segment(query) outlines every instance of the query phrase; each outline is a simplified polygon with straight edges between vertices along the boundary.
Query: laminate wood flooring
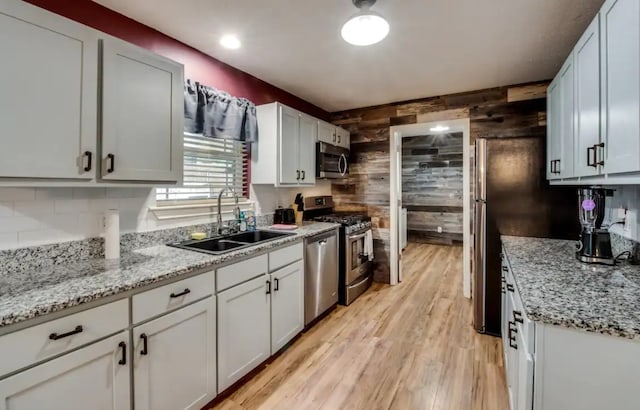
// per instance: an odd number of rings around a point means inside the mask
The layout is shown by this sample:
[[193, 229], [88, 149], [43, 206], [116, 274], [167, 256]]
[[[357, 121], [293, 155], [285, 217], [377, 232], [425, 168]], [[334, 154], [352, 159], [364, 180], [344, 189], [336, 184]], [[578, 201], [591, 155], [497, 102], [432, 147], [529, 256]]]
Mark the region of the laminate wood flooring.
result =
[[404, 255], [404, 282], [397, 286], [375, 284], [349, 307], [339, 307], [298, 339], [283, 353], [249, 381], [211, 409], [222, 410], [272, 409], [368, 409], [397, 409], [401, 410], [424, 409], [478, 409], [497, 410], [508, 409], [507, 391], [499, 338], [477, 334], [472, 327], [472, 303], [462, 296], [461, 270], [462, 266], [462, 248], [424, 244], [410, 244]]

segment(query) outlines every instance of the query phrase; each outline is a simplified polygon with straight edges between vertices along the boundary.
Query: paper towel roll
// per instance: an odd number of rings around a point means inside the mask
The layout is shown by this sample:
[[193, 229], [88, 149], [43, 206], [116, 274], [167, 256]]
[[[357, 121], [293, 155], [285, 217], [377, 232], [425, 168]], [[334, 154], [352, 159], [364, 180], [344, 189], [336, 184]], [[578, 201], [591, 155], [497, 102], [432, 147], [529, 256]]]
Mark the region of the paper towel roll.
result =
[[119, 220], [119, 213], [117, 209], [110, 209], [105, 212], [104, 221], [105, 259], [120, 259], [120, 243]]

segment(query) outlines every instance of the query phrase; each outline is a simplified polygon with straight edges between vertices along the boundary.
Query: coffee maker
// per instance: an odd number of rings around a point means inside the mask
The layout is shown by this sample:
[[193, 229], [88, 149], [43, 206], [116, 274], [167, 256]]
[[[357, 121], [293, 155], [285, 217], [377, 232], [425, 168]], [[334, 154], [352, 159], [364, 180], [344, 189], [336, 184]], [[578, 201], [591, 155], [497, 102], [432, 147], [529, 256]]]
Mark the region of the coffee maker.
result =
[[605, 197], [612, 192], [601, 187], [579, 188], [578, 193], [579, 205], [578, 209], [580, 222], [582, 227], [580, 240], [577, 244], [576, 256], [578, 260], [585, 263], [594, 264], [615, 265], [615, 261], [612, 252], [610, 235], [607, 229], [601, 229], [605, 213]]

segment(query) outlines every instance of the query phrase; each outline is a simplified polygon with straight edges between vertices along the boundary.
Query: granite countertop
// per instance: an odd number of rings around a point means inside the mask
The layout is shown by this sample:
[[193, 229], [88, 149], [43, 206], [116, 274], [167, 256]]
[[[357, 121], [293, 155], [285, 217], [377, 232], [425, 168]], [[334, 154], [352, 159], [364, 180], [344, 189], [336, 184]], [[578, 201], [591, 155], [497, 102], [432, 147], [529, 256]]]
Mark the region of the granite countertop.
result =
[[296, 234], [233, 251], [222, 255], [213, 255], [170, 247], [163, 244], [156, 246], [140, 249], [122, 255], [119, 261], [108, 261], [104, 259], [95, 259], [48, 267], [39, 271], [25, 272], [3, 272], [0, 267], [0, 328], [105, 297], [114, 295], [167, 279], [177, 277], [202, 269], [239, 259], [257, 252], [270, 249], [324, 232], [335, 229], [340, 225], [329, 223], [310, 223], [290, 232]]
[[531, 320], [543, 323], [622, 337], [640, 341], [640, 267], [626, 263], [613, 267], [583, 264], [575, 259], [575, 241], [502, 236], [503, 246], [527, 315]]

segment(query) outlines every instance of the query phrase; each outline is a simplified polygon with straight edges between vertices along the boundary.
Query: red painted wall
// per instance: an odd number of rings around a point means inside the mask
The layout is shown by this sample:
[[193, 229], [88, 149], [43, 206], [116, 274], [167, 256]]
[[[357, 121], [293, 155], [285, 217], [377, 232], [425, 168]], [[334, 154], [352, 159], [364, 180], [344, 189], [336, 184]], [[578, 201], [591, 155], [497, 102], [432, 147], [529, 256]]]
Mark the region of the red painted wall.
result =
[[227, 92], [237, 97], [244, 97], [258, 105], [278, 101], [311, 115], [325, 120], [329, 120], [329, 113], [320, 108], [268, 83], [204, 54], [199, 51], [134, 20], [88, 0], [24, 0], [30, 3], [147, 49], [184, 64], [186, 77]]

